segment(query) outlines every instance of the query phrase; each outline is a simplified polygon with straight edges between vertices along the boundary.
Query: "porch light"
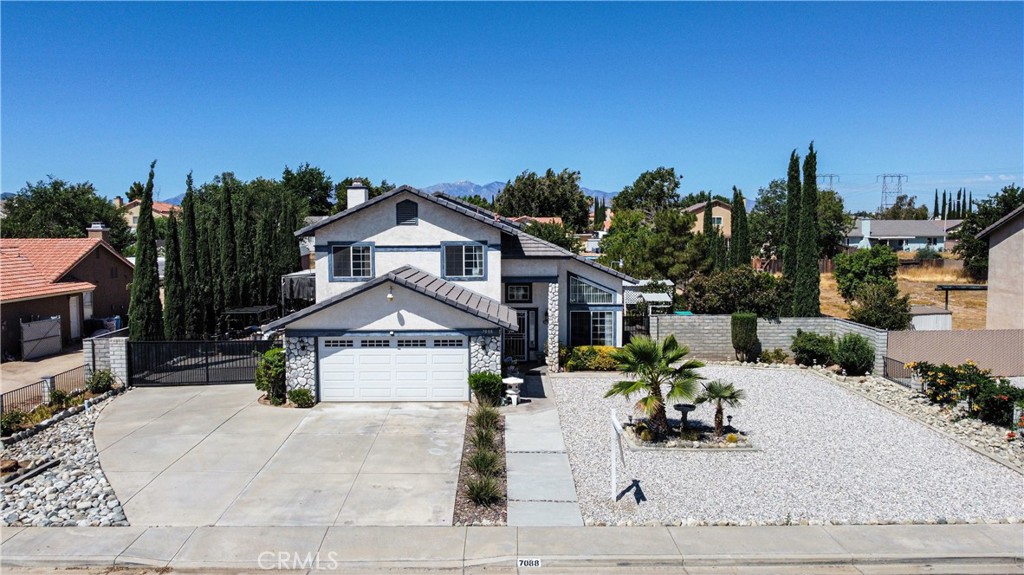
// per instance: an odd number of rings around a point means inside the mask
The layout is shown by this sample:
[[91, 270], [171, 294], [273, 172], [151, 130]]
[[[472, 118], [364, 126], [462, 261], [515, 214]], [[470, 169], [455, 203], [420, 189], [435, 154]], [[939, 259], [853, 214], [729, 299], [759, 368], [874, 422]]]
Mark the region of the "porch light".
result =
[[394, 300], [394, 296], [392, 292], [392, 288], [390, 286], [389, 288], [389, 292], [386, 297], [386, 298], [389, 303], [393, 301]]

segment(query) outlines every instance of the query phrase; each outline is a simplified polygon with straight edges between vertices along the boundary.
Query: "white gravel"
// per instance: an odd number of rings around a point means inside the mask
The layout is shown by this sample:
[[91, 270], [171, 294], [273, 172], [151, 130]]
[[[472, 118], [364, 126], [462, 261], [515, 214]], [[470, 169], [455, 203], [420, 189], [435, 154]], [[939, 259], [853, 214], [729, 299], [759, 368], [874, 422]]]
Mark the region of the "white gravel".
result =
[[[636, 478], [647, 500], [637, 503], [632, 492], [613, 504], [609, 494], [609, 409], [616, 408], [621, 419], [632, 412], [632, 403], [622, 398], [602, 398], [614, 377], [551, 378], [581, 509], [586, 522], [614, 524], [721, 522], [740, 523], [831, 522], [836, 523], [951, 522], [1017, 519], [1024, 515], [1023, 476], [940, 435], [925, 426], [872, 403], [820, 377], [799, 371], [713, 366], [699, 370], [705, 378], [725, 380], [746, 391], [747, 399], [740, 408], [726, 410], [737, 428], [748, 433], [759, 452], [625, 452], [625, 470], [620, 466], [621, 489]], [[702, 404], [689, 417], [712, 425], [713, 407]]]

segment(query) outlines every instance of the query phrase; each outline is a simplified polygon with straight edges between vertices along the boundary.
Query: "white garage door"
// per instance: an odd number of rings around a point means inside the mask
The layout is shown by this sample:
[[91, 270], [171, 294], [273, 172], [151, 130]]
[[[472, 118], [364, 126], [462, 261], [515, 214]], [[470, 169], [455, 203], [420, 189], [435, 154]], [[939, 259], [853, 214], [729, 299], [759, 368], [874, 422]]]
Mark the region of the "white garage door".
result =
[[465, 401], [469, 399], [467, 337], [446, 337], [396, 338], [319, 338], [319, 375], [322, 401], [335, 402], [358, 401]]

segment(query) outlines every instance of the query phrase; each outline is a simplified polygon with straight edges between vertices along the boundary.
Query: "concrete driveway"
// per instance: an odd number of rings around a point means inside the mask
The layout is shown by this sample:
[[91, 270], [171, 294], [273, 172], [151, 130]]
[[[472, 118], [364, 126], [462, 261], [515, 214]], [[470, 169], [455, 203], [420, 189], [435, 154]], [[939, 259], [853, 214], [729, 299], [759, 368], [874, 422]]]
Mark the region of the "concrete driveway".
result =
[[40, 381], [42, 377], [56, 375], [83, 366], [85, 362], [80, 343], [78, 345], [65, 348], [60, 354], [24, 361], [13, 361], [0, 363], [0, 392], [9, 392]]
[[309, 411], [258, 405], [259, 392], [247, 385], [224, 386], [136, 389], [114, 400], [98, 418], [94, 433], [102, 467], [133, 526], [424, 525], [451, 525], [464, 436], [467, 405], [449, 403], [321, 404]]

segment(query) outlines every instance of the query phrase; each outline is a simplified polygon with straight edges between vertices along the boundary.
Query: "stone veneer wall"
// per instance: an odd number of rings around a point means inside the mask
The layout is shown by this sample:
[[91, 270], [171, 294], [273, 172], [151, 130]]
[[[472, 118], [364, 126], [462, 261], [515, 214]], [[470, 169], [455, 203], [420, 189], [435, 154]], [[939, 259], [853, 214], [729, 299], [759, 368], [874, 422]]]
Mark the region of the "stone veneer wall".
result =
[[470, 373], [474, 373], [491, 372], [501, 374], [501, 337], [496, 335], [494, 336], [474, 336], [470, 338]]
[[554, 373], [559, 371], [559, 284], [556, 282], [548, 284], [548, 301], [547, 318], [548, 316], [546, 362], [549, 372]]
[[301, 388], [309, 389], [319, 399], [317, 391], [316, 378], [316, 349], [317, 345], [315, 337], [285, 337], [286, 366], [286, 386], [288, 391]]

